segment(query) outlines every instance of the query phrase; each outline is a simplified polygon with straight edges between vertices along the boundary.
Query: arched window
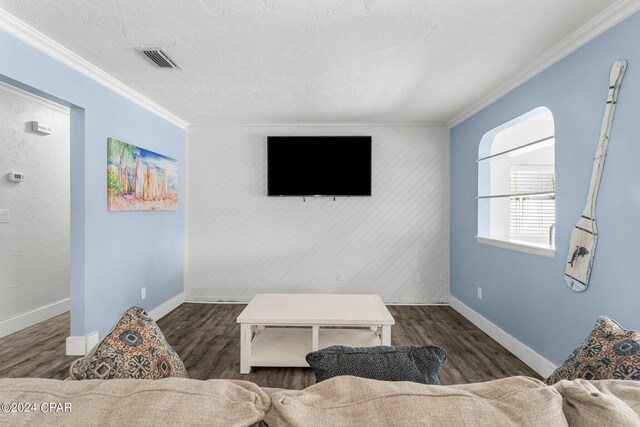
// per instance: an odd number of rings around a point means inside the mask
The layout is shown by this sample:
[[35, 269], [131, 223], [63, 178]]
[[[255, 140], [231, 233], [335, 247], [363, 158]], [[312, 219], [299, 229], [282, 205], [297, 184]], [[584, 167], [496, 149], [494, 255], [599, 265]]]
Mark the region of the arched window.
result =
[[500, 126], [486, 133], [480, 142], [478, 157], [478, 241], [527, 252], [552, 256], [555, 248], [555, 143], [553, 114], [547, 107], [539, 107]]

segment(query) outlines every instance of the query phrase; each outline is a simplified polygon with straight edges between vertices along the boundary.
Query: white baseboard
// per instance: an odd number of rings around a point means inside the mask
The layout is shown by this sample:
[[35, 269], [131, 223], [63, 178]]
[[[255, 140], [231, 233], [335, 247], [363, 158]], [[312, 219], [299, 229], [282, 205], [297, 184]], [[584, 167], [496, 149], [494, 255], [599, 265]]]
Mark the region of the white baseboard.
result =
[[8, 335], [38, 323], [66, 312], [70, 310], [70, 298], [65, 299], [57, 302], [28, 312], [0, 322], [0, 337]]
[[252, 298], [222, 297], [203, 297], [193, 296], [188, 298], [185, 302], [191, 303], [210, 304], [248, 304]]
[[[94, 332], [86, 336], [69, 336], [66, 340], [66, 355], [87, 355], [100, 341], [98, 332]], [[156, 321], [163, 317], [170, 312], [185, 302], [185, 298], [184, 291], [148, 312], [151, 318]]]
[[[204, 304], [248, 304], [251, 300], [251, 298], [221, 297], [196, 297], [190, 297], [182, 302]], [[384, 301], [385, 305], [407, 305], [430, 306], [446, 306], [450, 305], [448, 301], [436, 302], [431, 302], [407, 300], [396, 300], [394, 301]]]
[[160, 319], [179, 306], [185, 302], [185, 293], [183, 292], [163, 303], [157, 307], [149, 311], [150, 317], [155, 321]]
[[77, 355], [84, 356], [88, 354], [99, 342], [99, 333], [96, 331], [86, 336], [73, 336], [67, 337], [66, 342], [66, 355]]
[[450, 306], [470, 321], [480, 329], [504, 347], [543, 377], [547, 377], [555, 370], [556, 365], [521, 342], [456, 298], [450, 295]]

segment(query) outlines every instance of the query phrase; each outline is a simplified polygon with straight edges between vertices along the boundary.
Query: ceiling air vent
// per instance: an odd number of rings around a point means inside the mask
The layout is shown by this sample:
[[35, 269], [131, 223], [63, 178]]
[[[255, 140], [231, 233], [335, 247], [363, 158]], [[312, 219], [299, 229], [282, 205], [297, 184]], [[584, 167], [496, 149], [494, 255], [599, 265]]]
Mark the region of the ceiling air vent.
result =
[[172, 59], [168, 55], [163, 48], [157, 47], [142, 47], [135, 49], [142, 53], [150, 60], [160, 68], [182, 68]]

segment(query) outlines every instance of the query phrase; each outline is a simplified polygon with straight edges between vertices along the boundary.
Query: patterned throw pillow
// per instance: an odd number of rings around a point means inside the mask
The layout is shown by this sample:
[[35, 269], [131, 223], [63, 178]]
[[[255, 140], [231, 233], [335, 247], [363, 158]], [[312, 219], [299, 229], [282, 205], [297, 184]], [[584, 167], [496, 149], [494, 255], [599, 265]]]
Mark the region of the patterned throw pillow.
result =
[[577, 378], [577, 370], [579, 367], [579, 355], [582, 345], [573, 351], [571, 355], [564, 361], [562, 365], [555, 370], [545, 381], [548, 385], [552, 385], [562, 380], [573, 380]]
[[345, 375], [387, 381], [408, 381], [425, 384], [440, 384], [439, 371], [446, 358], [446, 350], [436, 346], [383, 346], [354, 348], [345, 346], [335, 345], [307, 354], [306, 360], [315, 373], [317, 383], [333, 377]]
[[182, 361], [168, 343], [157, 325], [141, 307], [130, 307], [118, 322], [114, 328], [90, 354], [73, 362], [70, 368], [70, 377], [75, 380], [96, 379], [159, 379], [169, 377], [187, 377], [187, 371]]
[[590, 380], [616, 379], [629, 380], [640, 380], [640, 332], [625, 329], [613, 320], [605, 316], [601, 316], [597, 321], [595, 327], [580, 347], [576, 349], [570, 357], [545, 381], [550, 385], [563, 379], [572, 380], [578, 378]]

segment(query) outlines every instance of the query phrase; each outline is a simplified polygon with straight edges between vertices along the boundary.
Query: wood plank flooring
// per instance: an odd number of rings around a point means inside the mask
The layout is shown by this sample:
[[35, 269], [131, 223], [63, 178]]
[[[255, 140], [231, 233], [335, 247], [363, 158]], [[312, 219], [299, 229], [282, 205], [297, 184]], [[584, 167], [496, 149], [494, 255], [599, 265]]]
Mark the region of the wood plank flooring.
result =
[[66, 356], [66, 339], [70, 334], [70, 317], [68, 312], [24, 329], [8, 336], [0, 338], [0, 377], [31, 377], [64, 379], [68, 376], [69, 366], [78, 356]]
[[[316, 383], [310, 368], [253, 368], [250, 375], [239, 374], [239, 325], [234, 321], [245, 306], [238, 304], [197, 304], [185, 303], [157, 322], [169, 342], [183, 360], [191, 378], [200, 379], [224, 378], [253, 381], [262, 386], [300, 389]], [[441, 370], [442, 384], [478, 382], [516, 375], [526, 375], [540, 378], [535, 372], [451, 308], [447, 306], [400, 306], [392, 305], [388, 308], [397, 322], [392, 329], [392, 345], [410, 345], [435, 344], [447, 350], [448, 356]], [[64, 379], [68, 374], [68, 366], [76, 357], [65, 356], [65, 339], [69, 334], [69, 317], [68, 313], [0, 339], [0, 377], [38, 377]]]

